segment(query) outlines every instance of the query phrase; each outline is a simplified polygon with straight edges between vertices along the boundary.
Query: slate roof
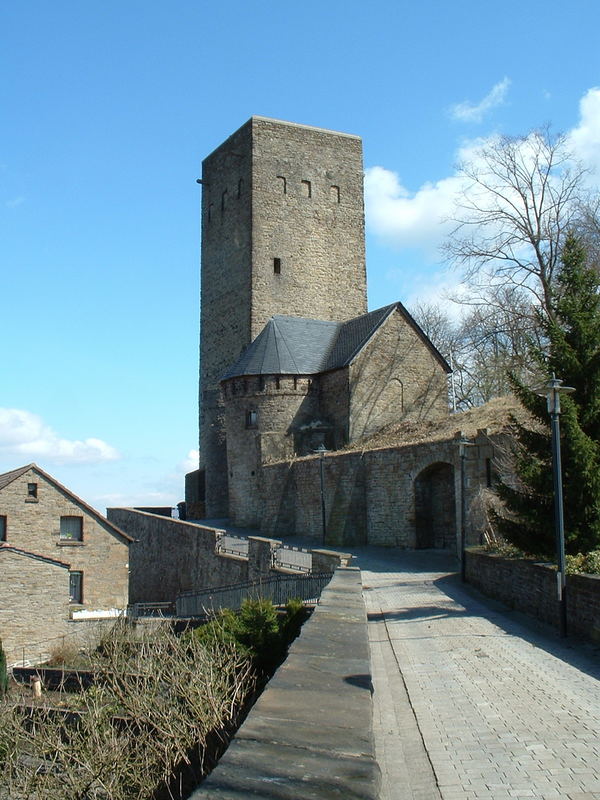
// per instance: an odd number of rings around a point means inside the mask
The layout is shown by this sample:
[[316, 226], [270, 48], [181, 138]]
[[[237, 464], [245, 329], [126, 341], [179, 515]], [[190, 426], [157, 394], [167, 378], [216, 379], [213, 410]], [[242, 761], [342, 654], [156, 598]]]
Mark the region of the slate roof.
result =
[[25, 466], [0, 475], [0, 489], [2, 489], [6, 486], [29, 470], [34, 465], [30, 464]]
[[311, 375], [338, 369], [350, 364], [385, 320], [397, 309], [423, 340], [448, 373], [451, 369], [443, 357], [406, 310], [401, 303], [395, 303], [344, 322], [336, 322], [277, 315], [272, 317], [258, 336], [244, 351], [240, 357], [221, 377], [222, 381], [235, 377], [255, 375]]
[[103, 515], [87, 503], [61, 484], [54, 478], [34, 463], [25, 466], [0, 475], [0, 490], [4, 489], [5, 487], [31, 469], [46, 479], [58, 489], [69, 497], [104, 525], [113, 530], [116, 534], [130, 543], [136, 540], [112, 523]]

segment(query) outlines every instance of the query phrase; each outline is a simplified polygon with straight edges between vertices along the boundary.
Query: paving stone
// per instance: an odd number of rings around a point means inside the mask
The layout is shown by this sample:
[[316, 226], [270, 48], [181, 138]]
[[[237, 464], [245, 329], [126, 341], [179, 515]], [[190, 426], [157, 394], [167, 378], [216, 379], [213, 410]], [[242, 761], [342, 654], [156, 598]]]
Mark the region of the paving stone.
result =
[[[381, 800], [415, 800], [411, 782], [424, 776], [423, 765], [429, 763], [428, 779], [436, 793], [429, 795], [447, 800], [519, 798], [594, 800], [600, 797], [600, 782], [596, 774], [599, 757], [600, 703], [600, 668], [593, 649], [580, 643], [563, 640], [463, 586], [454, 574], [450, 559], [432, 551], [396, 552], [366, 548], [355, 551], [362, 574], [365, 598], [370, 617], [369, 628], [375, 704], [374, 736], [383, 780]], [[410, 741], [422, 749], [420, 761], [407, 756]], [[401, 704], [396, 703], [396, 694], [404, 695]], [[397, 758], [404, 760], [399, 772]], [[406, 785], [398, 787], [403, 774]], [[393, 786], [387, 779], [395, 774]]]

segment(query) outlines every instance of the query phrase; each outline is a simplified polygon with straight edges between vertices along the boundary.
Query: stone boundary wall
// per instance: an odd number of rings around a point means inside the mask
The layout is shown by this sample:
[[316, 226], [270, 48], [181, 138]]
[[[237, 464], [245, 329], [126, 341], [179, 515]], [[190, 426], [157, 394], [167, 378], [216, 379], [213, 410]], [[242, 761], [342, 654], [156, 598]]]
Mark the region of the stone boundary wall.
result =
[[[466, 550], [466, 580], [483, 593], [501, 601], [510, 607], [528, 614], [559, 629], [559, 614], [556, 571], [546, 564], [516, 559], [510, 559], [494, 554], [473, 550]], [[600, 576], [586, 575], [567, 575], [567, 631], [600, 642]]]
[[[343, 451], [327, 453], [323, 459], [324, 494], [327, 525], [326, 545], [334, 546], [371, 545], [414, 548], [417, 543], [415, 496], [415, 479], [429, 467], [442, 464], [451, 466], [452, 483], [444, 503], [452, 505], [455, 522], [452, 528], [455, 535], [460, 529], [460, 475], [461, 467], [457, 435], [451, 439], [363, 451]], [[261, 521], [261, 529], [266, 536], [301, 536], [320, 541], [322, 537], [320, 478], [320, 457], [311, 456], [289, 461], [265, 465], [262, 469], [262, 491], [264, 512]], [[494, 454], [494, 438], [482, 430], [472, 440], [475, 446], [469, 447], [465, 463], [466, 505], [469, 510], [476, 500], [479, 490], [487, 484], [489, 467]], [[467, 519], [467, 541], [471, 544], [479, 544], [479, 525], [472, 525]]]
[[375, 757], [372, 729], [372, 709], [370, 663], [366, 613], [363, 599], [360, 572], [357, 568], [341, 568], [336, 571], [329, 585], [324, 590], [319, 604], [291, 647], [287, 658], [267, 686], [215, 769], [191, 796], [189, 800], [212, 800], [253, 797], [274, 800], [322, 799], [338, 797], [348, 800], [375, 800], [379, 797], [380, 773]]
[[[162, 602], [174, 602], [178, 595], [188, 591], [209, 589], [253, 580], [285, 571], [272, 569], [274, 551], [281, 545], [282, 541], [258, 536], [248, 536], [248, 556], [217, 552], [219, 540], [227, 533], [223, 530], [127, 508], [109, 508], [106, 515], [109, 520], [136, 540], [130, 545], [129, 564], [130, 569], [129, 592], [129, 603]], [[342, 555], [324, 550], [313, 550], [313, 571], [334, 571], [342, 559]]]

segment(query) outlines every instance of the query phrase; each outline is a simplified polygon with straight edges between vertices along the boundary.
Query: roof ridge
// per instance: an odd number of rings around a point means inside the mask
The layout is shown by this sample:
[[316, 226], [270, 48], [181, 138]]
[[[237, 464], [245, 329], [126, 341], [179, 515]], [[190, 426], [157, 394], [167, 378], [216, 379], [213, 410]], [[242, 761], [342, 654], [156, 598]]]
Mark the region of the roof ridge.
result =
[[[0, 476], [0, 490], [4, 489], [7, 485], [30, 469], [34, 469], [36, 471], [57, 488], [66, 494], [85, 509], [103, 524], [105, 524], [120, 536], [130, 542], [134, 542], [135, 539], [115, 525], [104, 515], [61, 483], [55, 478], [35, 463], [31, 464]], [[2, 477], [12, 476], [6, 482], [2, 483]]]
[[285, 349], [293, 366], [296, 371], [299, 371], [299, 367], [292, 351], [287, 343], [284, 331], [280, 329], [275, 320], [273, 318], [273, 326], [280, 336], [275, 336], [275, 345], [277, 353], [278, 362], [281, 366], [282, 360], [280, 350], [280, 346]]
[[64, 567], [69, 568], [71, 564], [61, 560], [17, 546], [9, 542], [0, 542], [0, 552], [8, 550], [31, 557], [51, 562]]

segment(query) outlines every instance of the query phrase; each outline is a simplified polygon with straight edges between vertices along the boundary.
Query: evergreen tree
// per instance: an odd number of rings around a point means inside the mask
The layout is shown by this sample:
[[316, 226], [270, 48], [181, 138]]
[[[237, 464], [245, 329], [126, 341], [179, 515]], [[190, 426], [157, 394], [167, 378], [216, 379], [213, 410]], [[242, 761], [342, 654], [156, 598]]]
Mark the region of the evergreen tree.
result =
[[[562, 256], [562, 268], [558, 276], [551, 314], [540, 314], [540, 323], [547, 339], [547, 348], [531, 350], [532, 359], [548, 377], [553, 373], [575, 389], [574, 394], [561, 396], [561, 436], [566, 552], [574, 554], [600, 548], [600, 280], [597, 273], [587, 264], [585, 252], [579, 241], [572, 235], [567, 238]], [[499, 491], [508, 513], [497, 517], [498, 527], [505, 538], [526, 552], [550, 556], [555, 552], [553, 494], [549, 417], [545, 400], [513, 376], [512, 385], [521, 402], [542, 425], [539, 431], [517, 425], [517, 436], [521, 446], [517, 461], [517, 485], [500, 484]]]

